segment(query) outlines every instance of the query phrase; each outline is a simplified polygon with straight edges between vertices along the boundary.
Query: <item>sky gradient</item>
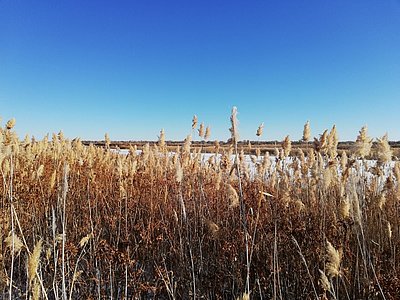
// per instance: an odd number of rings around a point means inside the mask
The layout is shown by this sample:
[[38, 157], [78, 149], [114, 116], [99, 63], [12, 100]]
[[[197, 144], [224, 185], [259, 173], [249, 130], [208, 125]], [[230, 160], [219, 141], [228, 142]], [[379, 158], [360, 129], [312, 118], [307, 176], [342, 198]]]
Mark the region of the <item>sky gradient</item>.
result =
[[400, 140], [400, 0], [326, 1], [76, 1], [36, 1], [0, 0], [0, 115], [4, 122], [13, 116], [17, 119], [16, 130], [22, 138], [26, 133], [41, 139], [45, 134], [62, 130], [68, 138], [103, 139], [106, 131], [112, 140], [155, 140], [161, 128], [165, 129], [167, 140], [182, 140], [190, 132], [192, 115], [196, 114], [201, 122], [211, 126], [211, 139], [229, 139], [229, 119], [231, 107], [238, 106], [239, 132], [242, 139], [257, 139], [255, 134], [259, 123], [265, 122], [264, 134], [261, 140], [282, 140], [288, 133], [293, 140], [300, 140], [304, 123], [310, 119], [312, 135], [317, 136], [335, 123], [341, 140], [354, 140], [362, 126], [367, 124], [371, 137], [378, 137], [388, 132], [390, 140]]

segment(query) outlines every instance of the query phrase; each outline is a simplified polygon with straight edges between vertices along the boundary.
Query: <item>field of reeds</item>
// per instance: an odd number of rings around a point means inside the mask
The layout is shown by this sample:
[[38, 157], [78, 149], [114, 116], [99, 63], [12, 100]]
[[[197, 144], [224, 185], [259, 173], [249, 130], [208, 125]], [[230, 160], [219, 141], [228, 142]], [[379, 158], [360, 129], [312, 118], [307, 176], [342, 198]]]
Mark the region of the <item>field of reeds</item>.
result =
[[[110, 148], [108, 135], [102, 148], [83, 144], [79, 139], [67, 140], [62, 133], [38, 140], [18, 138], [13, 129], [15, 121], [10, 119], [0, 130], [0, 241], [0, 298], [5, 299], [399, 299], [400, 291], [399, 271], [400, 227], [400, 164], [395, 160], [386, 135], [373, 142], [364, 126], [350, 151], [344, 152], [337, 150], [338, 140], [335, 126], [310, 143], [309, 122], [305, 125], [303, 139], [307, 146], [302, 150], [294, 149], [288, 137], [270, 154], [253, 145], [254, 153], [246, 156], [238, 146], [239, 141], [235, 107], [231, 116], [231, 144], [225, 148], [216, 143], [207, 157], [202, 148], [191, 149], [191, 135], [172, 151], [166, 146], [163, 130], [157, 145], [143, 145], [141, 152], [132, 144], [127, 155]], [[191, 128], [205, 138], [209, 138], [210, 131], [198, 126], [195, 117]], [[256, 134], [262, 136], [262, 125]]]

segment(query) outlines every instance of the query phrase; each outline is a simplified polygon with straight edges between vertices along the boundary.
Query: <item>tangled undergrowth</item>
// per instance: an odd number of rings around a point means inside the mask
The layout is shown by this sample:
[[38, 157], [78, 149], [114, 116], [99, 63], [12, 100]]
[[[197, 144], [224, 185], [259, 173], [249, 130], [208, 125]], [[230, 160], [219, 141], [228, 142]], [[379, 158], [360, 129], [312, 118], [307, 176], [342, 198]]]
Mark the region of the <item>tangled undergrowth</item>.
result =
[[[105, 148], [83, 145], [79, 139], [67, 140], [61, 133], [39, 141], [27, 139], [20, 141], [13, 130], [15, 121], [11, 120], [0, 130], [0, 211], [0, 292], [3, 299], [215, 299], [396, 299], [400, 293], [397, 258], [399, 253], [400, 164], [392, 160], [392, 154], [386, 135], [373, 144], [364, 127], [360, 132], [351, 156], [337, 152], [338, 139], [335, 126], [310, 143], [307, 151], [292, 149], [290, 139], [286, 138], [274, 156], [256, 150], [257, 155], [245, 156], [237, 146], [238, 137], [235, 108], [231, 117], [232, 147], [222, 150], [216, 142], [214, 153], [207, 158], [199, 151], [190, 151], [191, 136], [187, 137], [184, 144], [172, 153], [167, 151], [162, 130], [158, 146], [145, 146], [140, 152], [132, 145], [128, 155], [122, 155], [109, 147], [108, 136]], [[304, 132], [304, 140], [308, 142], [310, 135], [307, 123]], [[208, 138], [210, 130], [202, 126], [199, 131]], [[373, 151], [377, 161], [366, 159]], [[197, 126], [197, 119], [193, 119], [193, 131]], [[256, 135], [263, 134], [261, 125]]]

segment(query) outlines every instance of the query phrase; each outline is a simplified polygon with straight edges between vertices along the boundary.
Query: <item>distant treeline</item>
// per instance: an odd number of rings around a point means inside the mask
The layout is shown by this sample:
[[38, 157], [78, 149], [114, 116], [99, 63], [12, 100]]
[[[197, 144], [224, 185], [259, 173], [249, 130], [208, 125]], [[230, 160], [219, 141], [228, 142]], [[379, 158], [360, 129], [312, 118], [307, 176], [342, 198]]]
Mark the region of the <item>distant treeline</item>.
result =
[[[271, 148], [280, 147], [282, 141], [259, 141], [243, 140], [238, 142], [238, 146], [243, 147], [250, 147]], [[109, 144], [111, 148], [127, 149], [131, 145], [135, 145], [140, 148], [146, 144], [153, 145], [158, 143], [158, 141], [143, 141], [145, 140], [135, 141], [132, 140], [128, 141], [113, 141]], [[214, 147], [216, 143], [215, 139], [214, 141], [192, 141], [192, 147]], [[313, 146], [313, 142], [291, 141], [292, 146], [299, 148], [308, 148]], [[349, 150], [355, 142], [353, 141], [343, 141], [338, 143], [338, 150]], [[105, 141], [91, 141], [87, 140], [82, 142], [83, 144], [88, 145], [92, 144], [96, 146], [105, 146]], [[183, 145], [184, 141], [166, 141], [167, 146], [174, 147]], [[400, 141], [389, 141], [389, 145], [393, 148], [400, 148]], [[218, 141], [220, 147], [225, 147], [231, 145], [231, 140], [225, 141]]]

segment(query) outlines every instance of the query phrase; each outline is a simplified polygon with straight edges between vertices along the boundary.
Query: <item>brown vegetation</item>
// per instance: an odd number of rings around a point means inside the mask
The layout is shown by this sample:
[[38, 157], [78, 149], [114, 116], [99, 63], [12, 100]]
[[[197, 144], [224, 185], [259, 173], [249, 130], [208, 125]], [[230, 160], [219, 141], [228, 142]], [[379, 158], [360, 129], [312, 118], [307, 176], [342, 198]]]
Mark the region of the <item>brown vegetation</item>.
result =
[[[282, 144], [278, 144], [274, 161], [261, 145], [250, 145], [254, 167], [250, 169], [242, 148], [248, 147], [237, 142], [236, 110], [232, 112], [231, 145], [209, 144], [207, 150], [215, 154], [204, 163], [200, 150], [191, 148], [191, 138], [173, 148], [165, 142], [163, 129], [158, 144], [142, 144], [142, 152], [132, 145], [128, 155], [116, 154], [107, 135], [105, 147], [86, 146], [78, 139], [69, 141], [61, 134], [38, 141], [27, 139], [20, 141], [13, 131], [14, 121], [10, 121], [0, 131], [0, 211], [0, 291], [2, 299], [92, 299], [97, 298], [136, 299], [272, 299], [396, 299], [400, 292], [397, 258], [399, 254], [400, 165], [391, 161], [393, 154], [385, 136], [372, 145], [365, 129], [361, 130], [355, 146], [346, 155], [337, 149], [335, 128], [301, 149], [287, 137]], [[377, 164], [367, 161], [370, 150], [379, 158]], [[208, 138], [210, 132], [203, 126], [202, 136]], [[193, 131], [198, 124], [197, 117], [193, 121]]]

